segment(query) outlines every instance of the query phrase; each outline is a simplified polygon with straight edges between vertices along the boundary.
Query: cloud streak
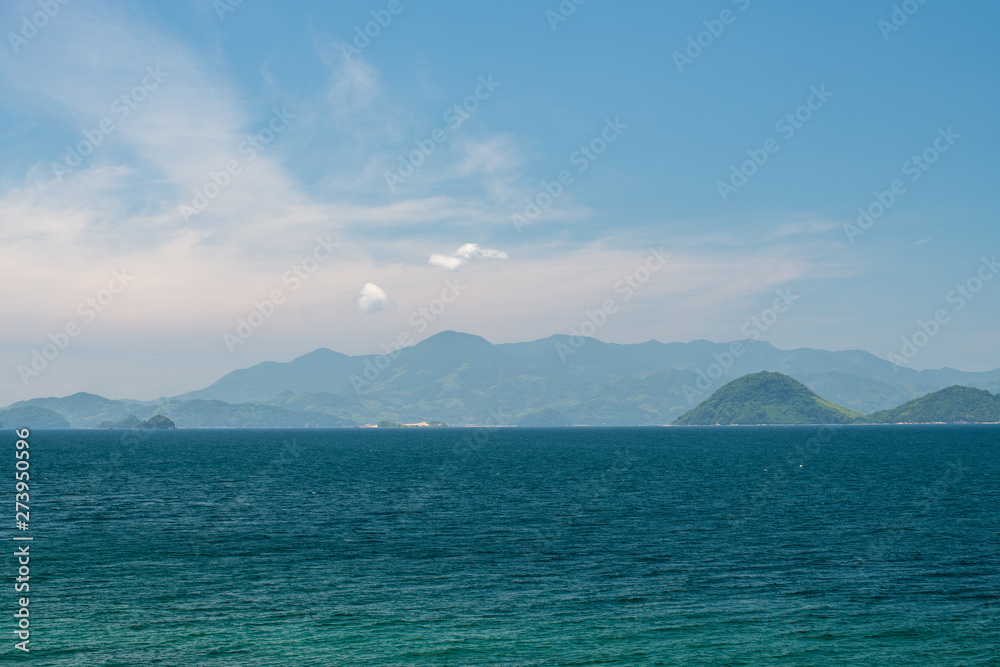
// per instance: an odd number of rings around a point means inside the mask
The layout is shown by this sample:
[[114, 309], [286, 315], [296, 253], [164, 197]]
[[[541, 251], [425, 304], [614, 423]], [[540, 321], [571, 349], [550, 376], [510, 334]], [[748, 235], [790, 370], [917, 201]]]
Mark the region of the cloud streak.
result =
[[475, 258], [490, 259], [508, 259], [507, 253], [500, 250], [486, 248], [482, 248], [479, 244], [473, 243], [467, 243], [459, 247], [452, 255], [434, 254], [429, 257], [429, 264], [439, 267], [451, 270], [455, 270]]

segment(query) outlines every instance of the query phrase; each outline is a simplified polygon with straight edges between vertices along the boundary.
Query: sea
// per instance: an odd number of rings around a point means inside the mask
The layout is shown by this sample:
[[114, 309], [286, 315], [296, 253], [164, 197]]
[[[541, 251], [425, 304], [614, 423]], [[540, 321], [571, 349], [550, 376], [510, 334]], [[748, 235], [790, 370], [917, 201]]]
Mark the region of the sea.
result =
[[[104, 430], [32, 431], [28, 443], [30, 522], [15, 525], [16, 434], [6, 429], [1, 490], [9, 500], [0, 600], [0, 663], [65, 666], [472, 665], [1000, 665], [1000, 425], [833, 426], [829, 427], [465, 428], [126, 431]], [[21, 548], [29, 551], [29, 593], [15, 592]]]

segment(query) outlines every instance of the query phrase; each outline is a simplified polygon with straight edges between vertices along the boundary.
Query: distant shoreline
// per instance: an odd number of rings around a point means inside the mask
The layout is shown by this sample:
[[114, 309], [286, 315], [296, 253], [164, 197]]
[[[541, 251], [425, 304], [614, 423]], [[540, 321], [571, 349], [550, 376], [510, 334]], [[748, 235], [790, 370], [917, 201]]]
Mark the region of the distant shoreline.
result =
[[[209, 427], [179, 427], [168, 429], [123, 429], [95, 427], [74, 427], [68, 428], [24, 427], [34, 431], [94, 431], [149, 432], [206, 430], [289, 431], [305, 430], [312, 431], [353, 431], [357, 430], [408, 431], [418, 431], [458, 429], [552, 429], [630, 429], [677, 428], [682, 429], [769, 428], [821, 427], [834, 428], [857, 427], [877, 427], [882, 428], [916, 426], [999, 426], [1000, 422], [901, 422], [888, 424], [815, 424], [811, 423], [795, 424], [742, 424], [682, 425], [665, 424], [601, 425], [539, 426], [498, 425], [494, 424], [474, 425], [450, 425], [446, 427], [429, 428], [401, 427], [381, 427], [377, 429], [361, 426], [325, 427], [231, 427], [227, 426]], [[17, 430], [13, 427], [5, 430]]]

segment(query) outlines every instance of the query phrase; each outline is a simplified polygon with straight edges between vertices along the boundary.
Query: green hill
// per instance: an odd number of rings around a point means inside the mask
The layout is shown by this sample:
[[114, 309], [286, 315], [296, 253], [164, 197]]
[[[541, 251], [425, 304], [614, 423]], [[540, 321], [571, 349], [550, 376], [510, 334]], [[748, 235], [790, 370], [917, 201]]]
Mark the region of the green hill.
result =
[[175, 429], [176, 427], [175, 423], [167, 417], [161, 414], [157, 414], [150, 418], [137, 424], [134, 428], [150, 430], [160, 430]]
[[865, 419], [863, 414], [840, 406], [820, 397], [801, 383], [787, 375], [765, 371], [740, 377], [724, 385], [704, 401], [675, 421], [674, 425], [716, 425], [795, 424], [840, 424], [856, 422]]
[[71, 423], [60, 414], [50, 409], [33, 406], [19, 406], [8, 408], [0, 412], [0, 426], [7, 428], [52, 429], [66, 429], [71, 428]]
[[1000, 395], [992, 395], [989, 391], [956, 385], [926, 395], [903, 404], [893, 409], [880, 411], [870, 414], [866, 420], [870, 423], [925, 423], [1000, 422]]

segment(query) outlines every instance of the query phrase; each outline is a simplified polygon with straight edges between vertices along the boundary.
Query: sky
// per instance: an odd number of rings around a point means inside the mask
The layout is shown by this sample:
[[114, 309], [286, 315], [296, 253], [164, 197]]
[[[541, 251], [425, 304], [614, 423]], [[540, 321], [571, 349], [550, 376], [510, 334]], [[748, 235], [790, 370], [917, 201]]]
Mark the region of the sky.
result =
[[1000, 6], [992, 2], [725, 0], [695, 3], [583, 0], [284, 2], [241, 0], [9, 0], [0, 6], [0, 345], [0, 403], [86, 391], [114, 398], [154, 399], [204, 387], [228, 372], [268, 360], [284, 362], [323, 346], [346, 354], [377, 353], [448, 330], [467, 331], [499, 344], [579, 332], [613, 343], [761, 338], [780, 348], [860, 349], [913, 368], [1000, 368], [1000, 286], [997, 176]]

